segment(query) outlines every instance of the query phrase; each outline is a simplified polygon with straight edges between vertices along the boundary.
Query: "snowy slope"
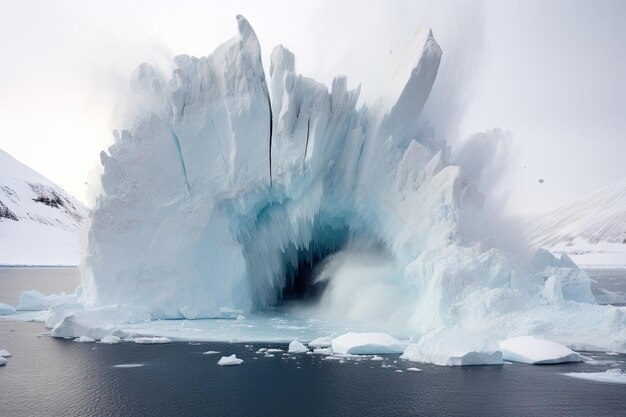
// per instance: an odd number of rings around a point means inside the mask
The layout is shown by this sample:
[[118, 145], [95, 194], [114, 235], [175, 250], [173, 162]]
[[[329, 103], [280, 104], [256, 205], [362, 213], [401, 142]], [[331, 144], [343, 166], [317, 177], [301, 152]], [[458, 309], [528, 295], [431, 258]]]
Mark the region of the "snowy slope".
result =
[[626, 266], [626, 177], [581, 199], [567, 204], [526, 221], [524, 229], [532, 245], [544, 247], [555, 253], [567, 253], [578, 265], [593, 266]]
[[21, 163], [0, 149], [0, 265], [78, 265], [80, 261], [80, 227], [87, 214], [87, 209], [75, 199], [49, 180]]

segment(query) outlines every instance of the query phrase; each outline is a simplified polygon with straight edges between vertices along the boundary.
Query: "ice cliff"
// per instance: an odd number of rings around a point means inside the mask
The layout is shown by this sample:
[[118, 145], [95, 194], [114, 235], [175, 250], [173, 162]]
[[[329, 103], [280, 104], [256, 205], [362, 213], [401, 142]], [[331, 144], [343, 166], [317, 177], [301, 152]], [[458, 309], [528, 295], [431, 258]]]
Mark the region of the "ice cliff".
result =
[[[480, 231], [482, 196], [460, 168], [450, 163], [447, 144], [419, 117], [435, 82], [442, 52], [429, 29], [421, 29], [394, 58], [376, 101], [358, 107], [359, 88], [349, 91], [346, 77], [334, 78], [331, 88], [297, 73], [294, 55], [281, 45], [273, 49], [267, 81], [259, 43], [250, 23], [238, 15], [238, 35], [205, 57], [177, 56], [170, 81], [146, 63], [133, 73], [132, 90], [144, 97], [145, 112], [130, 129], [115, 132], [115, 143], [102, 155], [102, 193], [94, 209], [83, 273], [83, 297], [88, 308], [130, 304], [150, 310], [152, 318], [218, 317], [222, 307], [256, 312], [274, 304], [299, 285], [326, 284], [318, 303], [320, 315], [328, 311], [344, 319], [382, 322], [421, 334], [444, 326], [508, 335], [545, 332], [565, 341], [592, 345], [594, 340], [581, 334], [591, 329], [616, 349], [624, 349], [624, 319], [622, 310], [594, 305], [587, 276], [574, 265], [550, 257], [526, 266], [490, 244]], [[321, 261], [323, 273], [304, 283], [298, 272], [302, 266]]]

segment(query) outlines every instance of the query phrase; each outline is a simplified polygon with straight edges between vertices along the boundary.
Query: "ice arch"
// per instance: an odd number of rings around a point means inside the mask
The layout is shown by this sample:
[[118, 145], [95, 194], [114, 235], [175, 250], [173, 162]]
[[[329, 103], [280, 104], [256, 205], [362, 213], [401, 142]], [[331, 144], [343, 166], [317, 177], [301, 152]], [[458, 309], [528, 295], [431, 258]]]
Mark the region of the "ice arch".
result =
[[[586, 274], [549, 256], [535, 268], [524, 266], [488, 243], [476, 225], [483, 199], [459, 167], [449, 164], [446, 143], [435, 139], [420, 116], [437, 75], [442, 52], [428, 29], [421, 29], [394, 58], [377, 102], [357, 108], [359, 89], [348, 90], [346, 77], [335, 77], [329, 92], [326, 86], [296, 73], [294, 55], [280, 45], [271, 53], [270, 82], [266, 82], [258, 39], [245, 18], [238, 16], [238, 35], [205, 57], [175, 56], [175, 69], [169, 82], [146, 63], [137, 68], [130, 85], [144, 98], [145, 112], [130, 129], [115, 133], [115, 143], [100, 155], [103, 166], [102, 193], [94, 207], [83, 274], [83, 298], [87, 307], [126, 305], [147, 307], [153, 318], [180, 318], [192, 310], [197, 318], [219, 317], [220, 306], [249, 310], [262, 309], [276, 302], [303, 258], [323, 257], [358, 239], [380, 249], [395, 263], [391, 274], [338, 263], [323, 302], [351, 318], [391, 317], [419, 333], [445, 326], [485, 330], [505, 335], [517, 332], [543, 333], [593, 346], [593, 333], [614, 349], [625, 349], [622, 338], [626, 319], [621, 311], [594, 305]], [[372, 299], [386, 293], [385, 302]], [[545, 292], [546, 281], [556, 284]]]

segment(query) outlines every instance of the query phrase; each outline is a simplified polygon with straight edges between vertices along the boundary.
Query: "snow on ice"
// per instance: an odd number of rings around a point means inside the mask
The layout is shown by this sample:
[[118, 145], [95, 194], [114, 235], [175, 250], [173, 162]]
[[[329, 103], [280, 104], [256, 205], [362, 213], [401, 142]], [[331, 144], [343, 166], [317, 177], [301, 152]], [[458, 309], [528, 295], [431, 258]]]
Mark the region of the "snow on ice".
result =
[[294, 340], [289, 344], [288, 348], [288, 352], [291, 353], [301, 353], [308, 352], [309, 350], [306, 346], [297, 340]]
[[170, 343], [173, 341], [172, 340], [166, 337], [160, 337], [154, 336], [156, 337], [138, 337], [134, 338], [134, 342], [138, 344], [165, 344]]
[[242, 359], [240, 359], [236, 357], [236, 353], [227, 357], [223, 355], [217, 363], [218, 365], [225, 366], [239, 365], [243, 363], [245, 361]]
[[367, 354], [365, 355], [402, 353], [407, 344], [402, 342], [394, 337], [384, 333], [358, 333], [350, 332], [337, 337], [333, 338], [332, 343], [332, 351], [336, 354]]
[[579, 354], [564, 346], [554, 342], [530, 336], [521, 336], [504, 340], [499, 343], [504, 359], [508, 361], [539, 365], [540, 364], [551, 364], [571, 362], [580, 362], [581, 359]]
[[611, 383], [626, 384], [626, 373], [622, 372], [621, 369], [611, 369], [604, 372], [590, 373], [564, 373], [564, 375], [576, 378], [599, 382]]
[[485, 365], [501, 365], [503, 361], [503, 355], [495, 341], [491, 340], [484, 335], [461, 329], [447, 329], [430, 333], [421, 338], [417, 343], [408, 346], [401, 357], [406, 360], [450, 366]]
[[79, 337], [74, 339], [73, 341], [76, 342], [87, 343], [91, 343], [95, 342], [95, 339], [92, 338], [87, 336], [81, 336]]
[[15, 313], [15, 308], [9, 305], [4, 303], [0, 303], [0, 315], [11, 315]]

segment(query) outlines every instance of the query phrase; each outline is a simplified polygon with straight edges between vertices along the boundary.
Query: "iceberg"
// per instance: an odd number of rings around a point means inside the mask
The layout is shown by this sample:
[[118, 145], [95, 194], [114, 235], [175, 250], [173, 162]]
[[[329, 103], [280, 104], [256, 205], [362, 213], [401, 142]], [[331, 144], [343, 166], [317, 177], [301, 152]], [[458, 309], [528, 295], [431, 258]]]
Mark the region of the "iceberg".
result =
[[309, 350], [306, 346], [297, 340], [294, 340], [289, 344], [288, 348], [288, 352], [291, 353], [301, 353], [308, 352]]
[[223, 366], [228, 366], [239, 365], [243, 363], [245, 361], [242, 359], [240, 359], [236, 357], [236, 353], [227, 357], [225, 356], [221, 357], [217, 364]]
[[504, 359], [508, 361], [539, 365], [540, 364], [553, 364], [571, 362], [581, 362], [581, 358], [579, 354], [564, 346], [554, 342], [530, 336], [521, 336], [507, 339], [499, 343]]
[[0, 366], [5, 366], [7, 363], [8, 362], [6, 358], [2, 357], [0, 357]]
[[138, 344], [165, 344], [170, 343], [173, 341], [172, 340], [166, 337], [160, 337], [154, 336], [156, 337], [138, 337], [134, 338], [134, 342]]
[[401, 358], [407, 360], [416, 362], [429, 363], [446, 366], [494, 365], [503, 365], [503, 355], [497, 344], [484, 335], [461, 329], [445, 329], [430, 333], [419, 339], [418, 343], [411, 344], [405, 349]]
[[10, 352], [8, 350], [4, 349], [0, 349], [0, 357], [5, 358], [11, 357], [12, 356]]
[[611, 369], [604, 372], [592, 372], [584, 373], [586, 372], [576, 373], [564, 373], [563, 375], [580, 379], [590, 380], [590, 381], [610, 383], [626, 384], [626, 374], [620, 369]]
[[9, 305], [4, 303], [0, 303], [0, 315], [11, 315], [15, 313], [15, 308]]
[[76, 337], [73, 341], [75, 342], [86, 343], [91, 343], [95, 342], [95, 339], [92, 338], [87, 336], [81, 336], [77, 338]]
[[[405, 352], [408, 357], [414, 351], [443, 363], [499, 362], [498, 349], [488, 342], [527, 333], [585, 348], [626, 352], [626, 316], [622, 308], [596, 305], [588, 276], [566, 257], [558, 259], [543, 251], [531, 262], [496, 245], [484, 225], [492, 220], [482, 210], [484, 198], [478, 186], [482, 169], [468, 169], [473, 153], [465, 153], [459, 166], [441, 132], [457, 131], [430, 123], [429, 101], [446, 102], [436, 83], [442, 52], [429, 28], [420, 29], [394, 57], [376, 98], [366, 103], [359, 102], [360, 88], [348, 88], [347, 76], [337, 76], [329, 87], [297, 72], [295, 55], [281, 45], [272, 50], [267, 79], [259, 42], [247, 19], [237, 16], [237, 35], [205, 57], [177, 55], [171, 77], [144, 63], [133, 74], [131, 86], [141, 103], [133, 126], [114, 132], [114, 143], [100, 155], [102, 166], [101, 193], [93, 210], [82, 272], [82, 309], [49, 315], [53, 337], [86, 335], [98, 340], [107, 335], [143, 334], [214, 340], [235, 334], [237, 340], [252, 341], [257, 333], [270, 340], [309, 340], [309, 335], [344, 333], [358, 328], [313, 329], [314, 324], [281, 329], [280, 337], [254, 331], [264, 314], [279, 302], [295, 302], [314, 317], [359, 324], [358, 330], [412, 335], [416, 345]], [[333, 352], [401, 353], [406, 346], [387, 335], [368, 340], [341, 336], [332, 340]], [[444, 337], [445, 355], [436, 358], [428, 353], [427, 342], [436, 344], [436, 338], [418, 341], [439, 329], [462, 329], [485, 336], [485, 343], [451, 349]], [[164, 325], [160, 319], [193, 319], [194, 329], [212, 329], [202, 334], [192, 334], [184, 325]], [[52, 304], [77, 302], [72, 298], [50, 302], [33, 293], [30, 307], [47, 308]], [[242, 317], [227, 324], [201, 324], [225, 317]], [[497, 140], [503, 135], [496, 129], [480, 134]]]
[[332, 339], [332, 351], [336, 354], [360, 354], [369, 355], [402, 353], [407, 344], [390, 335], [383, 333], [356, 333], [350, 332]]

